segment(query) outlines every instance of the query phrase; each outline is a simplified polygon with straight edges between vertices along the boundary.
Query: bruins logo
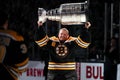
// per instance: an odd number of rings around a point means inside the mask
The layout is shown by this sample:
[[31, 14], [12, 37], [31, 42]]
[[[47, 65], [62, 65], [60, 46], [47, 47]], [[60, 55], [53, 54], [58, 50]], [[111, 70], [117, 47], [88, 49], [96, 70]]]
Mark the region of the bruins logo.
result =
[[61, 45], [61, 44], [56, 47], [56, 52], [59, 56], [63, 57], [67, 55], [68, 53], [68, 49], [65, 45]]

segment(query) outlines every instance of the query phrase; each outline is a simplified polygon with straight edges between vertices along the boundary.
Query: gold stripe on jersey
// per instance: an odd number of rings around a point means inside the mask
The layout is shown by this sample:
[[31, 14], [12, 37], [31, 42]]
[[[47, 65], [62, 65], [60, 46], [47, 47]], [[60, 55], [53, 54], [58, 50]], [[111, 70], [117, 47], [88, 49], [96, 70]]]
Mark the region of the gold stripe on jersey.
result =
[[52, 62], [49, 62], [49, 64], [77, 64], [75, 62], [71, 62], [61, 63]]
[[78, 38], [70, 36], [68, 39], [69, 40], [64, 41], [66, 42], [64, 43], [69, 42], [76, 40]]
[[18, 69], [20, 72], [24, 72], [26, 69], [28, 65], [29, 58], [28, 58], [22, 62], [18, 64], [15, 64], [15, 65]]
[[7, 36], [11, 38], [16, 41], [23, 41], [24, 39], [21, 35], [14, 31], [10, 30], [0, 30], [0, 35]]
[[75, 68], [52, 68], [48, 67], [49, 70], [75, 70]]
[[[58, 37], [54, 36], [50, 37], [50, 40], [57, 42], [59, 42], [59, 41]], [[64, 41], [67, 42], [73, 41], [77, 38], [71, 36], [67, 39], [69, 40]]]
[[90, 43], [85, 42], [79, 37], [75, 40], [77, 44], [83, 48], [87, 48], [90, 44]]
[[6, 52], [6, 47], [2, 45], [0, 45], [0, 63], [2, 63], [4, 59]]
[[22, 62], [18, 64], [15, 64], [15, 66], [20, 67], [18, 66], [22, 66], [28, 63], [29, 59], [28, 57], [27, 59]]
[[57, 42], [52, 42], [51, 46], [55, 47], [56, 43]]
[[14, 80], [18, 80], [18, 78], [19, 74], [15, 71], [10, 68], [10, 67], [3, 65], [7, 70], [14, 79]]
[[50, 40], [57, 42], [59, 42], [59, 40], [56, 36], [52, 36], [51, 38], [50, 36]]
[[47, 44], [47, 43], [49, 39], [47, 35], [44, 37], [44, 38], [38, 41], [34, 41], [41, 47]]
[[75, 62], [71, 62], [63, 63], [59, 63], [49, 62], [48, 69], [51, 70], [75, 70], [76, 69]]

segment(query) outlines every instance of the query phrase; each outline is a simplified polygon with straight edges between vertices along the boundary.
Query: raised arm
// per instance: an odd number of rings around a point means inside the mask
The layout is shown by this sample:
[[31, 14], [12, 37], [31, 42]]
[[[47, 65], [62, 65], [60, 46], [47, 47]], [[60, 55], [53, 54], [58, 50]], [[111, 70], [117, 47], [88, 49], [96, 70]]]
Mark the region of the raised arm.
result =
[[37, 24], [38, 22], [38, 28], [35, 33], [35, 42], [41, 47], [47, 44], [47, 43], [49, 39], [43, 28], [44, 27], [42, 22], [38, 21]]
[[82, 28], [80, 33], [76, 41], [76, 42], [79, 46], [83, 48], [87, 48], [90, 44], [91, 38], [90, 34], [88, 30], [89, 29], [91, 25], [90, 22], [86, 22], [84, 27]]

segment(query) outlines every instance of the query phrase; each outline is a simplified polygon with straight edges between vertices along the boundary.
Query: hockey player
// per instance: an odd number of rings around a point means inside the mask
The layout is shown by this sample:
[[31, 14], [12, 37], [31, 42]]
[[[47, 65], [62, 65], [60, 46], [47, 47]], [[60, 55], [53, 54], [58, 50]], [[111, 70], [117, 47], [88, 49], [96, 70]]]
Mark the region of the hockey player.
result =
[[24, 41], [24, 39], [21, 35], [16, 32], [12, 30], [8, 30], [8, 15], [2, 12], [0, 12], [0, 80], [18, 80], [19, 76], [19, 74], [20, 76], [22, 72], [26, 71], [28, 63], [29, 58], [28, 57], [27, 51], [27, 47]]
[[75, 58], [76, 57], [74, 52], [73, 52], [76, 47], [79, 47], [84, 49], [88, 47], [90, 43], [90, 37], [88, 33], [88, 30], [91, 25], [90, 22], [86, 22], [85, 26], [82, 31], [85, 33], [83, 34], [81, 34], [77, 37], [73, 37], [69, 35], [69, 30], [68, 32], [67, 28], [63, 28], [59, 30], [58, 37], [55, 36], [49, 37], [48, 36], [44, 31], [43, 28], [43, 23], [39, 21], [38, 22], [38, 29], [36, 31], [35, 38], [35, 42], [41, 47], [47, 47], [45, 48], [49, 50], [49, 54], [48, 71], [47, 80], [77, 80], [76, 68], [75, 63], [76, 65]]

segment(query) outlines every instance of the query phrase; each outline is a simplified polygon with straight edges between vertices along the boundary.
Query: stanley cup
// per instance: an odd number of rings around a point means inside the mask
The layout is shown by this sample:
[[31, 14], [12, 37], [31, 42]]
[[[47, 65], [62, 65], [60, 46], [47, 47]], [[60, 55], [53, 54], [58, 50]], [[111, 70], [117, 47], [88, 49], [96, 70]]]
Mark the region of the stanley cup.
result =
[[46, 10], [45, 10], [42, 8], [38, 8], [38, 20], [43, 23], [45, 22], [47, 18], [46, 14]]
[[87, 2], [83, 2], [81, 3], [69, 3], [61, 4], [59, 8], [53, 9], [47, 11], [42, 8], [38, 8], [38, 11], [39, 21], [45, 22], [46, 20], [46, 19], [54, 21], [58, 21], [63, 25], [71, 25], [82, 24], [86, 22], [87, 20], [86, 14], [87, 8]]

